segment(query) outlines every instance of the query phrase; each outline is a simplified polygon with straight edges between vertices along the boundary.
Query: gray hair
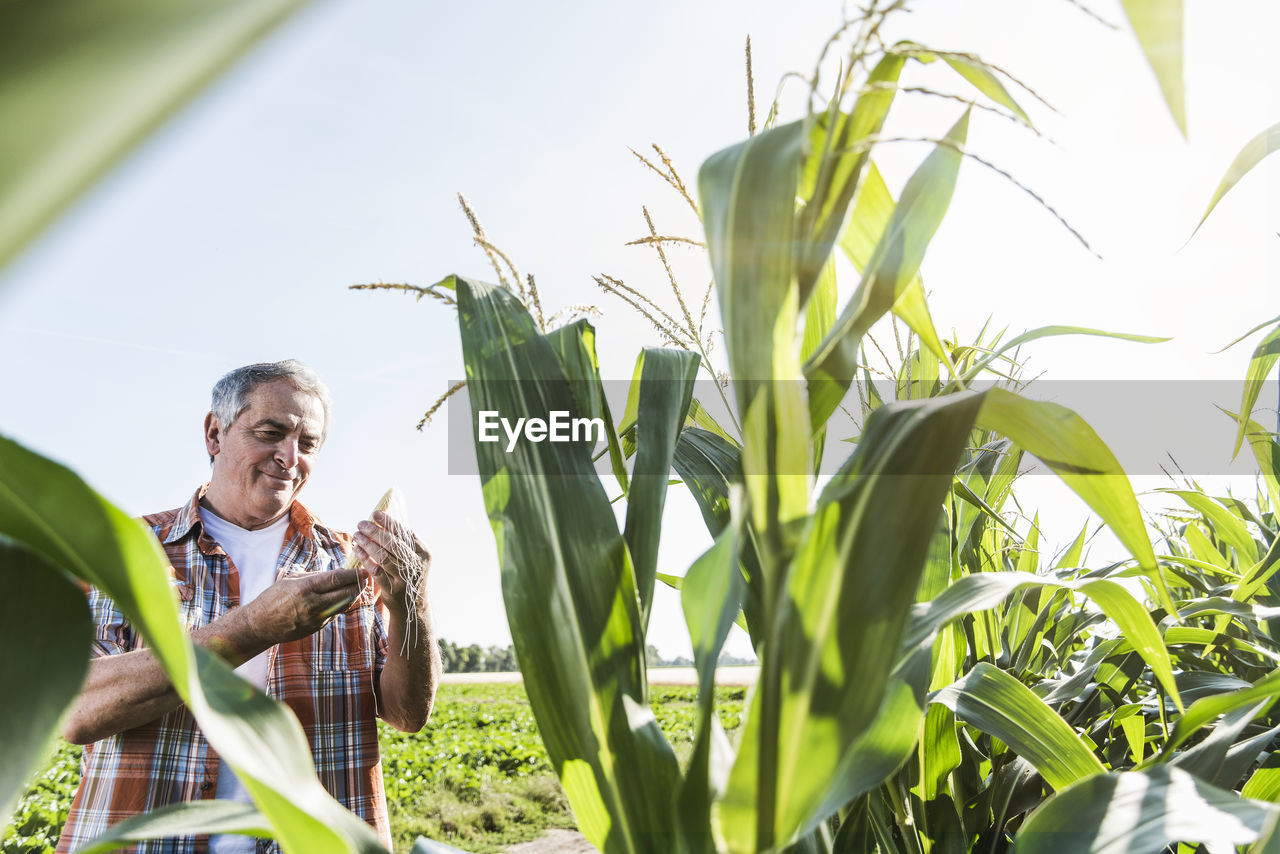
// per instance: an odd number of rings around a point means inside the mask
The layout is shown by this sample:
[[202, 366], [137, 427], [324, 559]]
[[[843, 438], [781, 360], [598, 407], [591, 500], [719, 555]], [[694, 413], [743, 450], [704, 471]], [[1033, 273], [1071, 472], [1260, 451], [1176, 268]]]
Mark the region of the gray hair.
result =
[[328, 388], [311, 368], [298, 360], [290, 359], [271, 363], [257, 363], [234, 369], [217, 381], [212, 390], [211, 411], [225, 430], [249, 405], [249, 396], [258, 386], [274, 381], [283, 380], [288, 382], [301, 392], [308, 393], [317, 398], [321, 404], [324, 416], [324, 424], [320, 439], [322, 445], [327, 435], [330, 422], [331, 400]]

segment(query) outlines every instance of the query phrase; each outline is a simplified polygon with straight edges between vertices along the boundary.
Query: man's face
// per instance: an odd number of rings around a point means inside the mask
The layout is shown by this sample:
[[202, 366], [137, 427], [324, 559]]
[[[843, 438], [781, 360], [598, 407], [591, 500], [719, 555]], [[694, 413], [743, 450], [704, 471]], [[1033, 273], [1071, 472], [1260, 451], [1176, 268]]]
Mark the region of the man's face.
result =
[[249, 406], [237, 416], [229, 427], [224, 427], [211, 412], [206, 418], [205, 435], [207, 450], [213, 457], [213, 474], [206, 498], [212, 510], [225, 519], [247, 529], [263, 527], [277, 520], [287, 511], [309, 476], [325, 428], [323, 406], [315, 396], [299, 390], [287, 381], [278, 380], [260, 385], [249, 394]]

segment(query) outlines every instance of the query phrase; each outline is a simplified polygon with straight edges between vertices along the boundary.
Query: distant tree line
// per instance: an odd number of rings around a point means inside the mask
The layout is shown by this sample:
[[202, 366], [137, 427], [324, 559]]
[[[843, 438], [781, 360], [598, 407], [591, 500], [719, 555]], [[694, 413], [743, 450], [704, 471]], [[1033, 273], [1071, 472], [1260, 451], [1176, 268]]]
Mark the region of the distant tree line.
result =
[[[646, 646], [648, 666], [693, 666], [695, 662], [691, 658], [684, 656], [678, 656], [669, 659], [663, 657], [656, 646], [650, 644]], [[723, 651], [719, 656], [717, 662], [719, 666], [754, 665], [759, 663], [756, 658], [743, 658], [732, 655]]]
[[[493, 672], [518, 672], [519, 668], [513, 645], [481, 647], [477, 644], [459, 645], [442, 638], [439, 642], [444, 670], [450, 673]], [[650, 644], [646, 646], [649, 666], [691, 666], [695, 663], [685, 655], [669, 659], [663, 657], [656, 646]], [[723, 652], [717, 661], [721, 665], [749, 665], [759, 663], [753, 658], [741, 658]]]
[[439, 643], [444, 671], [451, 673], [490, 672], [514, 672], [519, 670], [513, 646], [494, 646], [485, 647], [475, 644], [465, 646], [456, 644], [442, 638]]

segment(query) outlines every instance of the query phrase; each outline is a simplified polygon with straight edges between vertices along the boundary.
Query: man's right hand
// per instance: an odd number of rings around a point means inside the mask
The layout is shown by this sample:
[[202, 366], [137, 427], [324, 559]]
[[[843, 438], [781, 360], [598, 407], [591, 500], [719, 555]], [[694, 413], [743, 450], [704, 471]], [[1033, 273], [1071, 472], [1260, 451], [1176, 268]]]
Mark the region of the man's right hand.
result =
[[[191, 639], [216, 653], [234, 667], [277, 644], [307, 637], [318, 631], [329, 617], [350, 605], [359, 594], [368, 575], [359, 570], [332, 570], [281, 578], [250, 603], [230, 611], [194, 632]], [[139, 650], [93, 658], [81, 694], [63, 722], [63, 736], [75, 743], [86, 744], [151, 721], [176, 707], [181, 700], [149, 649]]]
[[243, 606], [247, 618], [266, 646], [297, 640], [311, 635], [318, 631], [331, 616], [345, 609], [358, 597], [368, 575], [360, 570], [337, 569], [281, 578], [251, 602]]

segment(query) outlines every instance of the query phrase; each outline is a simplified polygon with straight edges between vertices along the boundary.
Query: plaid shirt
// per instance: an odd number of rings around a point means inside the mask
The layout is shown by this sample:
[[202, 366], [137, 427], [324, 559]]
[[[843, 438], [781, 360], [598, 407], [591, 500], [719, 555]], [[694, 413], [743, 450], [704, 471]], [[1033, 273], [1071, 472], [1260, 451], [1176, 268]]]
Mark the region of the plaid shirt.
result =
[[[385, 607], [375, 604], [373, 590], [367, 589], [353, 605], [312, 636], [270, 648], [266, 694], [285, 703], [299, 719], [308, 738], [320, 781], [338, 801], [372, 825], [389, 850], [391, 843], [377, 737], [373, 684], [383, 668], [387, 650]], [[82, 763], [82, 777], [56, 851], [72, 852], [122, 819], [172, 803], [215, 797], [219, 760], [183, 704], [158, 719], [86, 746]], [[171, 563], [171, 583], [178, 592], [182, 621], [188, 632], [200, 628], [239, 604], [239, 575], [223, 550], [203, 529], [197, 507], [206, 485], [182, 508], [145, 517]], [[295, 501], [277, 565], [277, 578], [290, 573], [317, 572], [340, 567], [350, 546], [350, 536], [325, 527]], [[112, 600], [95, 589], [88, 595], [95, 626], [94, 657], [144, 648], [144, 642]], [[174, 854], [207, 850], [208, 837], [173, 837], [142, 843], [125, 850]], [[279, 852], [276, 841], [259, 840], [258, 852]]]

